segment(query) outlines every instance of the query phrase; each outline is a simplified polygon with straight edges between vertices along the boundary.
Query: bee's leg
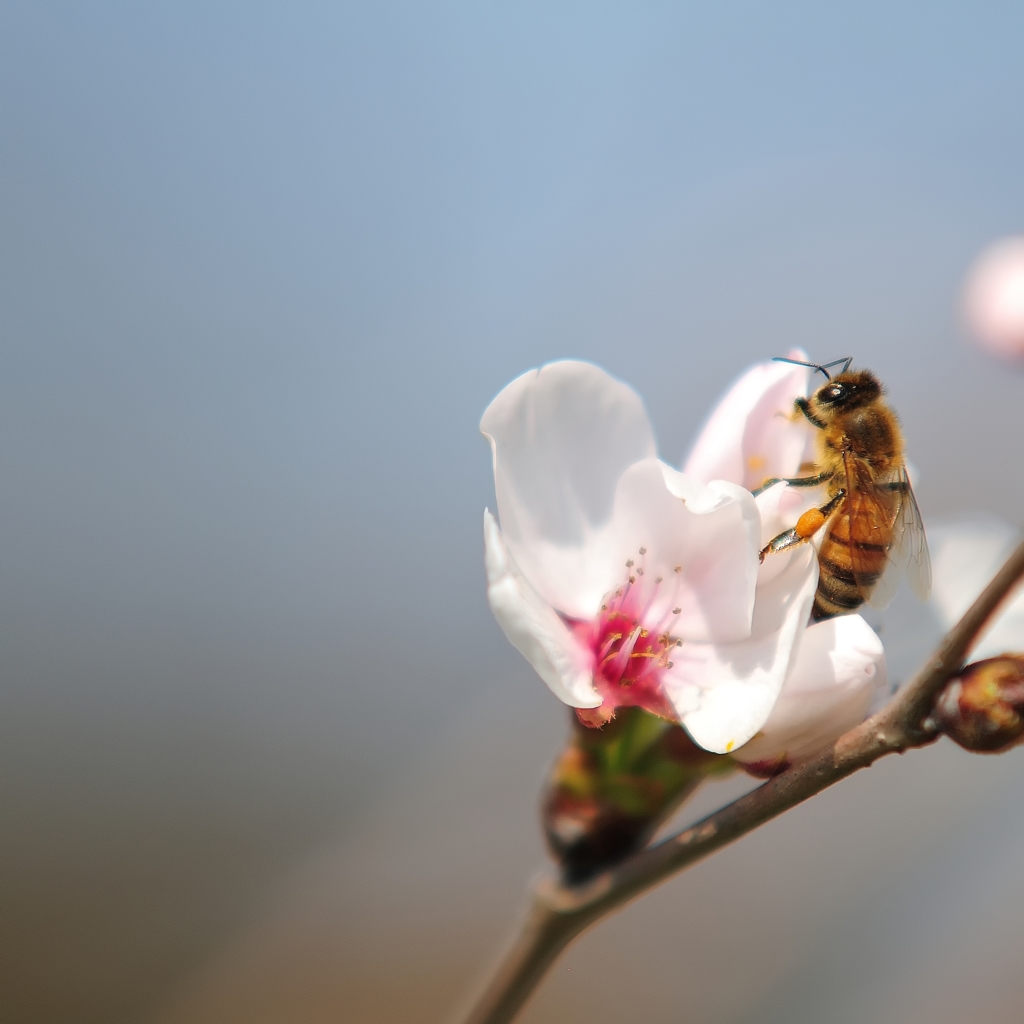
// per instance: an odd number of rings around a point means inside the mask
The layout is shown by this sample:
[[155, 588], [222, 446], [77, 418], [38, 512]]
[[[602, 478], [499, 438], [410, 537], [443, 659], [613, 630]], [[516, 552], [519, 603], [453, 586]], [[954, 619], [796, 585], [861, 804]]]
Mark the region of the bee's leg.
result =
[[757, 489], [752, 492], [755, 497], [770, 487], [780, 482], [783, 482], [794, 487], [808, 487], [817, 486], [828, 481], [834, 474], [828, 471], [824, 471], [817, 475], [809, 477], [795, 478], [770, 478], [764, 481]]
[[759, 553], [759, 560], [762, 564], [765, 559], [766, 555], [780, 552], [797, 545], [803, 543], [806, 538], [800, 536], [795, 527], [778, 535], [769, 542]]
[[812, 508], [800, 516], [796, 526], [778, 535], [769, 542], [759, 553], [759, 561], [763, 562], [768, 554], [781, 552], [809, 540], [837, 510], [846, 496], [846, 491], [841, 489], [825, 504], [819, 508]]
[[[824, 429], [827, 425], [824, 421], [820, 420], [811, 413], [809, 403], [806, 398], [798, 397], [794, 403], [796, 411], [802, 414], [811, 424], [820, 429]], [[796, 417], [794, 412], [794, 419]]]

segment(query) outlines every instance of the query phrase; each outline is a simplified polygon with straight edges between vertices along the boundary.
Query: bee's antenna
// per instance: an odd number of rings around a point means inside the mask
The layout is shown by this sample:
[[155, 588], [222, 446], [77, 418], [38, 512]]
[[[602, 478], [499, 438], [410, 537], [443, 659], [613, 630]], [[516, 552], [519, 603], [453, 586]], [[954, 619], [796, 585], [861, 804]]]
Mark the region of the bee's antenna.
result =
[[825, 364], [817, 364], [785, 357], [773, 357], [773, 361], [780, 361], [798, 365], [806, 366], [823, 373], [827, 380], [831, 380], [833, 375], [828, 372], [828, 368], [841, 365], [840, 374], [847, 371], [852, 362], [852, 357], [844, 357]]
[[[817, 371], [822, 372], [827, 379], [832, 379], [825, 366], [805, 361], [798, 360], [786, 357], [773, 357], [773, 361], [779, 361], [809, 367]], [[827, 366], [836, 365], [833, 363], [827, 364]]]
[[841, 364], [840, 374], [845, 373], [849, 368], [852, 362], [852, 357], [844, 357], [830, 362], [823, 365], [826, 367], [836, 366]]

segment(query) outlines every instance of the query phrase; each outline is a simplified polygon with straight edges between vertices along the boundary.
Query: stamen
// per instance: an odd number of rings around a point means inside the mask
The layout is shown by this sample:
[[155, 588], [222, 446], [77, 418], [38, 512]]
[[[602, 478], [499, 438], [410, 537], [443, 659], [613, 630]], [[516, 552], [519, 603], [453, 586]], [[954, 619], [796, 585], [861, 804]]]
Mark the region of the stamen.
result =
[[603, 663], [609, 659], [609, 657], [613, 657], [618, 652], [610, 652], [615, 643], [621, 640], [624, 634], [620, 633], [614, 633], [609, 635], [606, 641], [603, 645], [599, 653], [599, 660]]
[[629, 636], [624, 643], [611, 663], [610, 668], [616, 673], [618, 682], [622, 682], [622, 678], [636, 642], [639, 637], [640, 627], [637, 627]]
[[[625, 584], [605, 596], [596, 619], [588, 630], [589, 645], [594, 654], [594, 681], [609, 707], [637, 705], [660, 715], [672, 715], [661, 685], [661, 677], [669, 664], [668, 655], [677, 642], [672, 625], [682, 609], [677, 606], [670, 614], [666, 606], [673, 598], [662, 590], [663, 577], [657, 576], [653, 587], [643, 578], [645, 570], [630, 559]], [[676, 590], [683, 582], [677, 579]]]

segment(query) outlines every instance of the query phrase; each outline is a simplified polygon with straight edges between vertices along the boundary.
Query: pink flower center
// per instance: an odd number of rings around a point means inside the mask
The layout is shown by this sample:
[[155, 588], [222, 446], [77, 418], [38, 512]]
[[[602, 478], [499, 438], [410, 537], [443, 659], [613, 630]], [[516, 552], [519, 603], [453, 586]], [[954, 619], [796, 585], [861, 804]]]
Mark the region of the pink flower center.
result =
[[589, 710], [579, 716], [586, 725], [598, 725], [610, 719], [616, 707], [637, 706], [662, 717], [676, 721], [677, 717], [662, 688], [661, 678], [665, 670], [672, 667], [671, 652], [683, 642], [670, 631], [681, 610], [675, 607], [666, 622], [651, 622], [648, 612], [661, 579], [649, 583], [642, 578], [644, 571], [631, 560], [626, 563], [627, 581], [606, 597], [596, 618], [590, 621], [569, 620], [577, 639], [592, 652], [594, 685], [605, 701], [600, 708]]

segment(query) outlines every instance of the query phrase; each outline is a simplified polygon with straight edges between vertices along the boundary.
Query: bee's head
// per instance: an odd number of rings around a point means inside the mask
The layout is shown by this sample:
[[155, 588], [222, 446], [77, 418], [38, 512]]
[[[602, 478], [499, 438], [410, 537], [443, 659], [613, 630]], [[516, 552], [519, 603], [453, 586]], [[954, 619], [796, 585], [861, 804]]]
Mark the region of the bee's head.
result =
[[875, 402], [882, 394], [883, 388], [877, 378], [869, 370], [845, 371], [834, 376], [814, 392], [813, 403], [820, 409], [833, 412], [846, 411]]

